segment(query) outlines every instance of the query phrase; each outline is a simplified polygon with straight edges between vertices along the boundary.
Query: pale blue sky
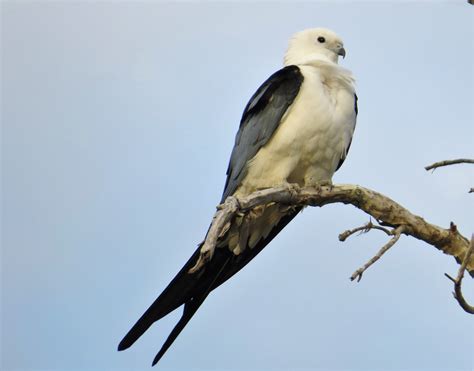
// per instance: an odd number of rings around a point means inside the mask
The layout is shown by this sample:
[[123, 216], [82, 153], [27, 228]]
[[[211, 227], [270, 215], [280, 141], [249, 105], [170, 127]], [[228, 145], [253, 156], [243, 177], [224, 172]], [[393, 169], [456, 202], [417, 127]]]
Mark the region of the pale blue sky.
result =
[[[466, 192], [474, 183], [473, 169], [463, 165], [427, 173], [422, 166], [441, 159], [474, 156], [474, 9], [463, 0], [442, 2], [172, 3], [136, 2], [2, 2], [2, 270], [2, 370], [146, 370], [177, 317], [178, 313], [156, 325], [127, 352], [115, 352], [120, 339], [176, 273], [202, 239], [222, 191], [227, 163], [243, 107], [256, 88], [280, 66], [289, 36], [303, 28], [322, 26], [335, 30], [344, 40], [348, 57], [341, 63], [355, 73], [359, 98], [359, 119], [349, 157], [333, 181], [360, 184], [384, 193], [434, 223], [447, 227], [452, 220], [466, 236], [474, 232], [472, 205], [474, 198]], [[451, 297], [451, 284], [442, 274], [458, 270], [454, 260], [420, 241], [405, 237], [356, 284], [347, 278], [387, 240], [375, 232], [340, 243], [336, 238], [341, 231], [366, 223], [369, 217], [351, 206], [335, 205], [318, 209], [304, 210], [257, 259], [211, 295], [159, 364], [160, 370], [473, 370], [474, 319], [462, 311]], [[466, 296], [474, 300], [472, 281], [466, 284]]]

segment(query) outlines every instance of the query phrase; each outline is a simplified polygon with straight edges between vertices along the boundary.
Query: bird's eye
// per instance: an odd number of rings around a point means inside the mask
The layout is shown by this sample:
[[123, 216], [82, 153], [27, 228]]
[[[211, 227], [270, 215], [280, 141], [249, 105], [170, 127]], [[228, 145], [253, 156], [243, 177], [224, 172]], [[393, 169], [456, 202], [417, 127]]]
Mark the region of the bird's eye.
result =
[[320, 36], [321, 37], [318, 37], [317, 41], [321, 43], [324, 43], [326, 41], [324, 37]]

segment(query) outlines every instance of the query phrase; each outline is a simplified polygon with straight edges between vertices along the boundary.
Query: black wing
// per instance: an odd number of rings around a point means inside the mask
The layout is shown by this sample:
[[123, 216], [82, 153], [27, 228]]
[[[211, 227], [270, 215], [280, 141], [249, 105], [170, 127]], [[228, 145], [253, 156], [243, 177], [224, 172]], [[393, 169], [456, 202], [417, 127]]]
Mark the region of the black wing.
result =
[[[216, 250], [212, 259], [201, 270], [192, 274], [188, 273], [189, 269], [195, 265], [199, 256], [200, 246], [194, 253], [188, 261], [166, 288], [126, 335], [120, 343], [118, 349], [123, 350], [131, 346], [152, 324], [184, 304], [183, 314], [153, 361], [153, 365], [158, 362], [206, 298], [209, 293], [239, 271], [261, 251], [296, 215], [300, 209], [295, 209], [288, 212], [272, 230], [266, 238], [259, 241], [253, 249], [247, 249], [241, 254], [237, 256], [224, 247]], [[275, 73], [266, 81], [262, 85], [252, 97], [244, 110], [227, 173], [227, 179], [223, 199], [232, 194], [238, 186], [245, 175], [245, 165], [270, 138], [278, 126], [282, 117], [297, 95], [303, 79], [302, 74], [297, 66], [288, 66]]]
[[228, 196], [233, 194], [246, 174], [246, 165], [249, 160], [253, 158], [260, 148], [268, 142], [279, 125], [282, 117], [293, 102], [297, 95], [304, 78], [300, 70], [297, 66], [292, 65], [283, 68], [272, 75], [263, 83], [251, 98], [244, 110], [227, 171], [227, 177], [221, 202], [223, 202]]

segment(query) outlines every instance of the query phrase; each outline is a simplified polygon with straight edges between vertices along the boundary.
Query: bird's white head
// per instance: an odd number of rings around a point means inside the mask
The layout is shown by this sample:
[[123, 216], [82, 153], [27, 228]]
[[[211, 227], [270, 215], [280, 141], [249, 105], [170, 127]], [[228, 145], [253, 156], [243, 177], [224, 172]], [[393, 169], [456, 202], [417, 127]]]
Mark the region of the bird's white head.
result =
[[313, 28], [298, 32], [291, 38], [289, 44], [284, 60], [284, 65], [309, 64], [314, 61], [318, 61], [322, 60], [337, 63], [339, 56], [345, 57], [345, 51], [341, 38], [331, 30], [323, 28]]

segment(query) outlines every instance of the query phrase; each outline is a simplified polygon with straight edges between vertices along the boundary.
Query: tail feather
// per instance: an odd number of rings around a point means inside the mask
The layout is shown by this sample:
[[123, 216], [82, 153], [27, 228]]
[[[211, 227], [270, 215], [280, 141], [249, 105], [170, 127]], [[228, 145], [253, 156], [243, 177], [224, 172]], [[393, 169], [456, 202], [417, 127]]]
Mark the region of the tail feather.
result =
[[204, 296], [201, 300], [197, 301], [193, 300], [185, 304], [182, 316], [171, 332], [152, 362], [152, 366], [155, 366], [172, 344], [174, 341], [184, 328], [195, 313], [204, 300], [205, 298]]
[[196, 312], [207, 297], [211, 291], [212, 287], [216, 281], [220, 276], [225, 267], [229, 261], [227, 258], [221, 268], [217, 273], [214, 278], [209, 284], [207, 290], [202, 293], [201, 295], [194, 297], [184, 305], [184, 308], [182, 316], [171, 332], [160, 350], [155, 357], [153, 361], [152, 366], [156, 365], [157, 363], [162, 357]]
[[197, 276], [199, 276], [200, 272], [193, 274], [188, 273], [189, 269], [195, 264], [199, 256], [199, 247], [187, 262], [165, 289], [159, 296], [138, 320], [125, 336], [119, 344], [118, 349], [120, 351], [125, 350], [135, 343], [152, 324], [176, 309], [192, 297], [191, 291], [198, 281]]
[[166, 288], [141, 317], [120, 342], [117, 350], [123, 350], [129, 348], [152, 324], [184, 304], [183, 315], [175, 326], [153, 361], [153, 366], [160, 360], [212, 290], [216, 288], [226, 281], [246, 265], [297, 215], [301, 208], [297, 208], [288, 212], [269, 233], [267, 237], [259, 241], [252, 249], [248, 248], [238, 255], [234, 255], [229, 249], [223, 248], [217, 249], [213, 257], [204, 268], [193, 274], [188, 273], [189, 269], [196, 264], [200, 251], [200, 246]]
[[288, 211], [286, 215], [281, 218], [279, 222], [275, 225], [266, 238], [261, 240], [251, 249], [247, 249], [240, 255], [232, 255], [231, 261], [227, 268], [219, 277], [216, 281], [212, 290], [216, 288], [222, 284], [243, 268], [246, 265], [268, 245], [281, 231], [287, 224], [291, 222], [296, 215], [303, 209], [300, 207]]

